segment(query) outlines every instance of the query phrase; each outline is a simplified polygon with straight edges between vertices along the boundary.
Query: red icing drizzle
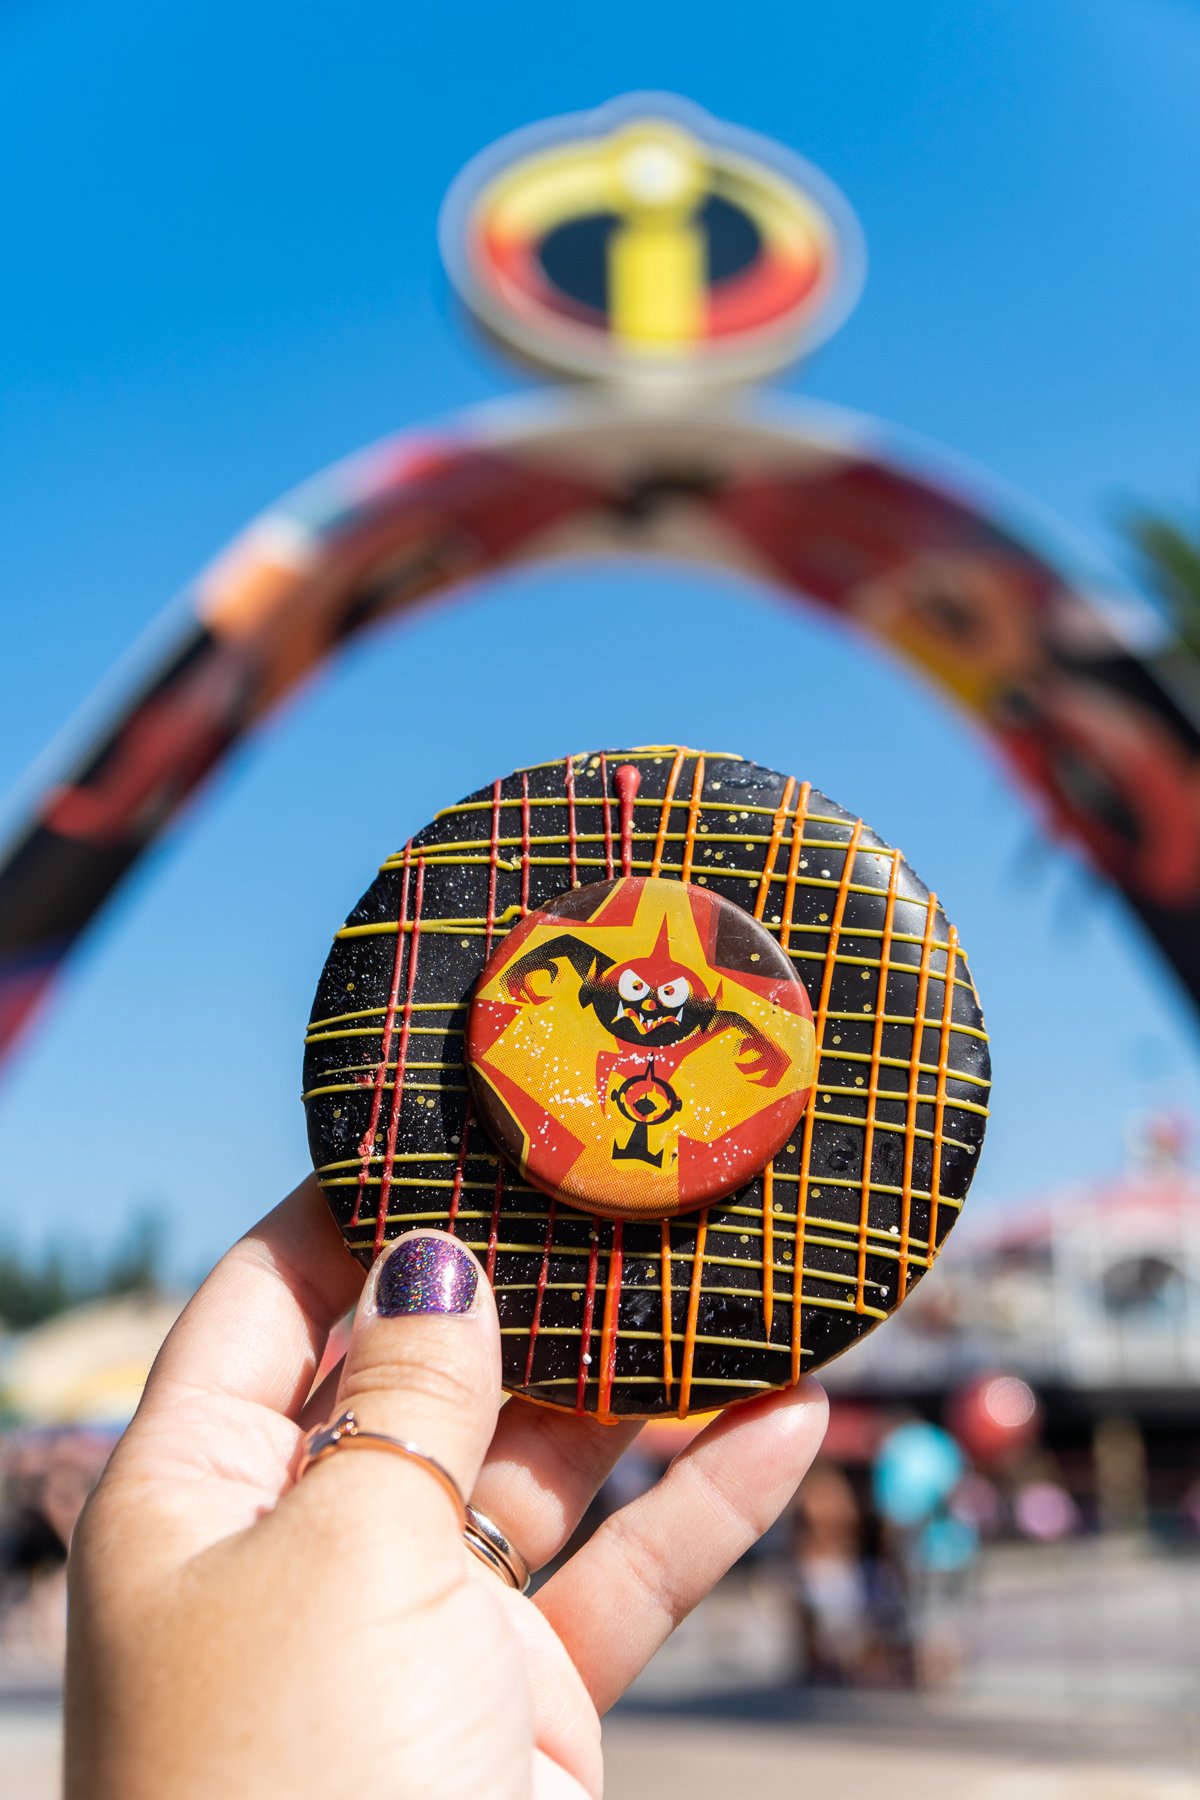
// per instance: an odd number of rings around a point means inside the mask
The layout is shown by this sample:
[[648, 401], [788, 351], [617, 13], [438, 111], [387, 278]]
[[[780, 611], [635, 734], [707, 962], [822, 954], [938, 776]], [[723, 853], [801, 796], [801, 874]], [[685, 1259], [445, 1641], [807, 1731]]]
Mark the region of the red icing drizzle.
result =
[[493, 795], [486, 930], [486, 953], [490, 955], [493, 945], [496, 911], [496, 898], [499, 850], [501, 782], [498, 778], [493, 785]]
[[606, 874], [607, 878], [611, 880], [614, 876], [613, 838], [609, 791], [607, 758], [603, 751], [600, 755], [600, 770], [603, 801], [603, 826]]
[[503, 1194], [504, 1165], [503, 1159], [498, 1159], [497, 1169], [489, 1231], [486, 1271], [489, 1282], [493, 1280], [497, 1251], [498, 1228]]
[[471, 1120], [471, 1101], [468, 1095], [465, 1105], [461, 1137], [455, 1169], [448, 1213], [447, 1229], [453, 1233], [461, 1199]]
[[620, 802], [620, 832], [622, 871], [623, 876], [630, 876], [632, 863], [633, 819], [634, 802], [641, 785], [640, 771], [633, 764], [623, 764], [617, 768], [614, 779]]
[[[381, 1175], [375, 1238], [375, 1255], [381, 1251], [385, 1238], [393, 1159], [397, 1138], [410, 1034], [414, 990], [419, 950], [420, 919], [422, 910], [425, 868], [423, 859], [418, 855], [413, 915], [410, 933], [406, 988], [396, 1066], [394, 1077], [384, 1160]], [[403, 934], [398, 926], [398, 936]]]
[[568, 805], [568, 863], [569, 887], [574, 888], [577, 884], [577, 835], [576, 798], [573, 757], [567, 756], [565, 764], [565, 788]]
[[374, 1091], [369, 1122], [357, 1148], [361, 1159], [355, 1204], [350, 1223], [356, 1226], [360, 1221], [364, 1193], [381, 1109], [382, 1095], [394, 1026], [403, 961], [404, 932], [403, 926], [407, 919], [411, 838], [405, 847], [400, 908], [398, 917], [390, 988], [381, 1040], [379, 1061], [374, 1080]]
[[545, 1242], [537, 1280], [534, 1308], [531, 1323], [524, 1379], [524, 1383], [527, 1388], [531, 1381], [536, 1341], [540, 1325], [541, 1312], [548, 1279], [550, 1254], [552, 1250], [557, 1208], [557, 1203], [551, 1199], [548, 1210]]
[[593, 1225], [581, 1334], [577, 1384], [576, 1412], [585, 1412], [586, 1388], [589, 1370], [598, 1263], [598, 1227]]
[[614, 1224], [606, 1293], [606, 1303], [603, 1327], [603, 1359], [599, 1388], [598, 1413], [603, 1417], [611, 1414], [611, 1399], [615, 1376], [618, 1332], [618, 1316], [622, 1284], [623, 1254], [623, 1223], [618, 1219]]

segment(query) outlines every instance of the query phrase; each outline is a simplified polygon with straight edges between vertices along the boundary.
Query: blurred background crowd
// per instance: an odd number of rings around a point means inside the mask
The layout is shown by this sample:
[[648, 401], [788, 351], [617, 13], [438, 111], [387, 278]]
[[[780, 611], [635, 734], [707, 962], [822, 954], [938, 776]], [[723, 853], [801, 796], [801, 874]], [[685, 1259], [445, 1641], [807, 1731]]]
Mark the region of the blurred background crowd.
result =
[[[833, 1406], [826, 1447], [787, 1516], [726, 1582], [717, 1643], [692, 1645], [691, 1685], [927, 1692], [967, 1685], [995, 1653], [996, 1604], [1008, 1595], [1008, 1652], [1055, 1659], [1055, 1645], [1039, 1642], [1049, 1604], [1071, 1628], [1056, 1650], [1067, 1674], [1087, 1622], [1070, 1614], [1078, 1577], [1141, 1589], [1162, 1579], [1192, 1581], [1200, 1570], [1200, 1445], [1192, 1423], [1200, 1365], [1200, 1180], [1191, 1168], [1191, 1122], [1165, 1112], [1130, 1121], [1126, 1166], [1105, 1183], [1024, 1198], [966, 1220], [932, 1279], [890, 1325], [825, 1372]], [[65, 1551], [75, 1519], [139, 1393], [147, 1368], [185, 1297], [164, 1283], [153, 1232], [146, 1227], [110, 1262], [79, 1284], [53, 1258], [31, 1265], [9, 1250], [0, 1266], [0, 1684], [54, 1687], [65, 1641]], [[582, 1530], [650, 1483], [704, 1421], [653, 1421], [621, 1462]], [[1132, 1650], [1118, 1618], [1113, 1639], [1089, 1647], [1102, 1681]], [[1182, 1693], [1200, 1666], [1196, 1647], [1178, 1668]]]

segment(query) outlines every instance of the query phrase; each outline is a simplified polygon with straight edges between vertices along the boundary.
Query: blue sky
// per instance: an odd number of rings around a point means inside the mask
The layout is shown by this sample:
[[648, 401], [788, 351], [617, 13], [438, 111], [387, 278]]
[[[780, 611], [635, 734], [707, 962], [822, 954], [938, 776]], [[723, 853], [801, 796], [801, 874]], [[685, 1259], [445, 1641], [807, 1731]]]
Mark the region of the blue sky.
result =
[[[1200, 13], [1182, 0], [940, 0], [717, 6], [445, 6], [204, 4], [11, 0], [0, 12], [0, 230], [9, 267], [0, 296], [0, 586], [6, 690], [0, 717], [0, 788], [15, 782], [168, 600], [249, 517], [298, 480], [368, 440], [529, 385], [473, 339], [449, 306], [434, 235], [441, 195], [464, 160], [505, 131], [636, 88], [669, 89], [794, 147], [838, 181], [863, 221], [871, 263], [863, 302], [840, 334], [782, 388], [876, 415], [976, 463], [1110, 556], [1112, 508], [1127, 494], [1181, 507], [1196, 501], [1199, 467]], [[714, 692], [721, 687], [720, 744], [809, 778], [869, 818], [943, 894], [968, 946], [994, 1036], [998, 1090], [978, 1187], [984, 1206], [1121, 1165], [1124, 1121], [1141, 1106], [1200, 1103], [1196, 1026], [1119, 906], [1067, 856], [1040, 845], [1032, 815], [981, 744], [912, 678], [828, 627], [716, 577], [632, 568], [524, 573], [357, 649], [223, 774], [108, 915], [0, 1092], [0, 1216], [27, 1239], [103, 1249], [139, 1208], [160, 1209], [179, 1274], [200, 1268], [306, 1168], [298, 1079], [304, 1019], [330, 936], [382, 857], [445, 802], [514, 765], [590, 744], [712, 740]], [[621, 685], [582, 658], [597, 607], [643, 636], [645, 666], [673, 679]], [[392, 782], [349, 793], [334, 771], [340, 734], [367, 715]], [[571, 677], [506, 710], [494, 694], [522, 686], [528, 637], [552, 624]], [[761, 669], [809, 672], [806, 714], [771, 705]], [[881, 728], [851, 740], [838, 721], [848, 685]], [[432, 676], [466, 645], [469, 666], [448, 707]], [[745, 669], [711, 646], [753, 627], [757, 653]], [[171, 1022], [171, 1059], [144, 1052]]]

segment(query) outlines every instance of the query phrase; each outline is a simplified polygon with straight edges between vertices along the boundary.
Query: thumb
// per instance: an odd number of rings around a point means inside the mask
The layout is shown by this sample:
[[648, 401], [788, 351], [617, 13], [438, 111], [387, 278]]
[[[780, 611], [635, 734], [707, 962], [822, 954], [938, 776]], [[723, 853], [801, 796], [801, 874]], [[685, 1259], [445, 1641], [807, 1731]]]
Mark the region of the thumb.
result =
[[[359, 1301], [333, 1417], [352, 1411], [361, 1434], [378, 1433], [403, 1441], [442, 1466], [463, 1496], [469, 1498], [494, 1430], [500, 1401], [501, 1366], [499, 1329], [491, 1287], [473, 1254], [455, 1237], [428, 1229], [408, 1233], [383, 1253], [372, 1268]], [[362, 1436], [309, 1465], [294, 1495], [297, 1506], [328, 1512], [367, 1554], [382, 1535], [393, 1541], [399, 1536], [430, 1548], [461, 1540], [462, 1521], [453, 1499], [435, 1473], [415, 1456], [394, 1453]]]

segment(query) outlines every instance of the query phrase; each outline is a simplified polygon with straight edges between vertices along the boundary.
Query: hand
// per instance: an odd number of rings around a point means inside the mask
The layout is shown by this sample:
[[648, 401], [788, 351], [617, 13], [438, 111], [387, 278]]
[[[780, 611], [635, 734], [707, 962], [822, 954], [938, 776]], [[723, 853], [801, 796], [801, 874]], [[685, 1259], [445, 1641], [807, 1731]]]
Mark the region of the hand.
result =
[[[414, 1441], [436, 1458], [537, 1569], [559, 1551], [638, 1426], [611, 1426], [515, 1400], [500, 1408], [500, 1341], [491, 1289], [471, 1255], [442, 1233], [415, 1233], [383, 1256], [364, 1286], [311, 1179], [229, 1252], [187, 1307], [159, 1354], [141, 1405], [85, 1512], [72, 1547], [66, 1716], [67, 1800], [457, 1800], [578, 1800], [601, 1793], [600, 1718], [677, 1624], [785, 1506], [819, 1446], [827, 1413], [823, 1393], [811, 1382], [732, 1409], [687, 1446], [655, 1488], [614, 1515], [531, 1599], [521, 1597], [465, 1549], [454, 1502], [426, 1467], [384, 1450], [338, 1450], [293, 1484], [303, 1430], [350, 1406], [363, 1427]], [[337, 1391], [308, 1396], [329, 1332], [363, 1289]], [[460, 1311], [412, 1310], [445, 1300], [470, 1303]], [[414, 1259], [437, 1277], [413, 1287]], [[417, 1240], [440, 1250], [413, 1257]]]

